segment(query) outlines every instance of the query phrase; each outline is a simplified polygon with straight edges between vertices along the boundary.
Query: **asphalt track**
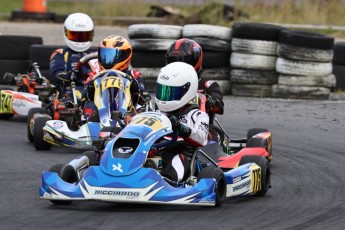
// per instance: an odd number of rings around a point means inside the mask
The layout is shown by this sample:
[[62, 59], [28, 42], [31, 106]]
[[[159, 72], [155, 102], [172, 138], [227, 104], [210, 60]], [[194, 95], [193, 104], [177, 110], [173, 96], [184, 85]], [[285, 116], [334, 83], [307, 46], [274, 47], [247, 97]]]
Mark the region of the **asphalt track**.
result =
[[67, 162], [80, 153], [66, 148], [53, 148], [49, 151], [36, 151], [26, 138], [26, 117], [18, 117], [5, 121], [0, 119], [0, 229], [113, 229], [169, 229], [173, 230], [194, 229], [298, 229], [344, 229], [345, 222], [344, 181], [345, 169], [344, 165], [345, 159], [345, 101], [315, 101], [263, 99], [226, 96], [226, 115], [218, 117], [232, 138], [245, 137], [247, 129], [257, 127], [268, 128], [273, 134], [273, 159], [271, 163], [272, 178], [272, 187], [264, 197], [229, 199], [219, 208], [180, 206], [119, 204], [98, 202], [75, 202], [67, 206], [54, 206], [48, 201], [39, 199], [38, 190], [41, 179], [41, 172], [48, 169], [54, 164]]

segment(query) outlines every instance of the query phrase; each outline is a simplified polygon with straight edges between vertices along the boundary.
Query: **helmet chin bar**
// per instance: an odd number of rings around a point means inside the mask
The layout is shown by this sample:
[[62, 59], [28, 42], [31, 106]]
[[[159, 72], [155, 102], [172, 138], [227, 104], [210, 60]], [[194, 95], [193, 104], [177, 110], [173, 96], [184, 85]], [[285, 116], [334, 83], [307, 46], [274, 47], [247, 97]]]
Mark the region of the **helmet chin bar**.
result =
[[82, 42], [84, 43], [78, 42], [74, 42], [69, 40], [65, 38], [65, 42], [67, 46], [71, 49], [76, 52], [84, 52], [88, 50], [91, 47], [92, 43], [93, 42]]

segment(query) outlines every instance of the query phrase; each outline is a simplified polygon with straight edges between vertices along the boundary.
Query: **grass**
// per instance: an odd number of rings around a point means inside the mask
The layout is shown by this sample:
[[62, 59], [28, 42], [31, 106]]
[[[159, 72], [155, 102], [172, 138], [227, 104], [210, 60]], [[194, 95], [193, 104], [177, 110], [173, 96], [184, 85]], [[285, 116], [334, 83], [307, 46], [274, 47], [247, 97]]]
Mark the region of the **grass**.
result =
[[[344, 22], [345, 2], [342, 0], [289, 0], [272, 1], [258, 0], [234, 0], [235, 16], [234, 21], [248, 21], [293, 24], [335, 25], [342, 26]], [[139, 0], [103, 0], [82, 2], [82, 1], [71, 1], [47, 0], [47, 7], [48, 11], [66, 15], [75, 12], [81, 12], [89, 14], [92, 18], [104, 18], [117, 16], [130, 17], [144, 17], [150, 10], [151, 3], [143, 2]], [[213, 1], [204, 0], [205, 4], [201, 5], [182, 5], [174, 4], [173, 7], [179, 9], [186, 20], [173, 20], [169, 23], [184, 24], [193, 23], [193, 22], [217, 25], [231, 26], [233, 22], [224, 20], [222, 8], [222, 4], [218, 4]], [[0, 14], [10, 14], [13, 10], [22, 9], [24, 0], [0, 0], [1, 7]], [[337, 37], [345, 37], [345, 31], [328, 28], [316, 31], [322, 33], [331, 35]], [[237, 11], [242, 11], [249, 15], [250, 18], [236, 17]], [[117, 23], [113, 21], [101, 20], [101, 24], [109, 24]], [[158, 0], [153, 2], [158, 5], [164, 5]]]
[[[294, 0], [267, 1], [263, 0], [234, 0], [234, 5], [235, 9], [243, 11], [250, 15], [250, 21], [278, 23], [307, 24], [343, 25], [344, 21], [345, 4], [343, 0], [302, 0], [298, 1]], [[151, 3], [143, 2], [139, 0], [110, 0], [88, 1], [69, 1], [47, 0], [47, 9], [58, 14], [67, 14], [75, 12], [83, 12], [93, 16], [145, 16], [149, 11]], [[180, 9], [185, 16], [189, 16], [201, 12], [201, 17], [206, 21], [213, 24], [225, 23], [222, 19], [221, 4], [215, 4], [215, 1], [205, 1], [205, 5], [173, 5], [173, 7]], [[22, 8], [24, 0], [0, 0], [0, 13], [9, 13], [13, 10]], [[159, 0], [154, 2], [158, 5], [162, 5]], [[279, 4], [267, 3], [269, 2], [279, 2]], [[234, 20], [242, 20], [240, 17]]]

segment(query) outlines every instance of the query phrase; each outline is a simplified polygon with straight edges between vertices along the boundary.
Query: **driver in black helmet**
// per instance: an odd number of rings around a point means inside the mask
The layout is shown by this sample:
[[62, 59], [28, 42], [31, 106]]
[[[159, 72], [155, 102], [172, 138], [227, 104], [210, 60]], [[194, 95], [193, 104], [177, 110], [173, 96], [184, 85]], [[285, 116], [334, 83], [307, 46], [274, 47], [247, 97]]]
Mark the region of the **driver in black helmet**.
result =
[[224, 108], [223, 96], [221, 92], [219, 84], [215, 81], [207, 80], [204, 78], [202, 78], [203, 69], [202, 68], [203, 57], [203, 53], [202, 49], [198, 43], [190, 39], [183, 38], [176, 41], [169, 47], [165, 56], [166, 60], [166, 64], [174, 62], [184, 62], [189, 64], [193, 66], [196, 71], [198, 75], [199, 82], [198, 86], [198, 90], [205, 94], [207, 98], [206, 105], [206, 111], [210, 117], [210, 124], [215, 114], [223, 114]]

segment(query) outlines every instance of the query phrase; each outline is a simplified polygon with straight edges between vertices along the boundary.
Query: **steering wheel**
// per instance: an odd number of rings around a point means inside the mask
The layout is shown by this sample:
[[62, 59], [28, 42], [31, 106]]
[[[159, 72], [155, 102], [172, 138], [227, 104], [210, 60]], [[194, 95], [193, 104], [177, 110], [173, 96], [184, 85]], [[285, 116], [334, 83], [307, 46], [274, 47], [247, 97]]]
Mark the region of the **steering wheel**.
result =
[[110, 72], [114, 72], [118, 75], [122, 77], [126, 77], [127, 75], [127, 74], [119, 70], [107, 69], [108, 70], [103, 70], [98, 73], [95, 75], [94, 76], [92, 79], [93, 80], [95, 80], [99, 78], [104, 76], [105, 74]]
[[[92, 52], [94, 53], [90, 53], [86, 55], [80, 59], [77, 66], [77, 70], [81, 70], [80, 69], [81, 66], [87, 64], [88, 66], [88, 63], [90, 60], [98, 58], [98, 53], [96, 52]], [[88, 67], [90, 68], [89, 65]]]
[[152, 147], [153, 148], [159, 149], [160, 148], [169, 146], [174, 144], [174, 142], [175, 144], [177, 140], [179, 135], [177, 128], [176, 130], [173, 130], [172, 137], [172, 139], [168, 141], [161, 142], [156, 144], [153, 144]]

